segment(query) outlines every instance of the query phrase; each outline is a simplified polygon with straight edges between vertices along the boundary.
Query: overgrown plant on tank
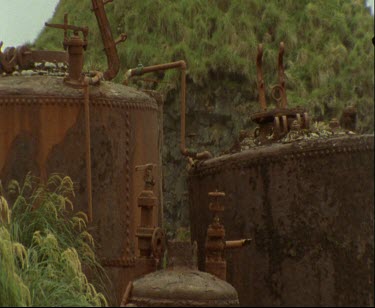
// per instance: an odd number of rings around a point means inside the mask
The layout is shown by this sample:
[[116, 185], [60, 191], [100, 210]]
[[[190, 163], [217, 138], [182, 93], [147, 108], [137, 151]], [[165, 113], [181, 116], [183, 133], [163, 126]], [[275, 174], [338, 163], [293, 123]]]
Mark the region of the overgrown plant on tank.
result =
[[[74, 196], [73, 183], [69, 176], [62, 177], [56, 174], [51, 175], [45, 184], [29, 173], [26, 177], [21, 187], [17, 181], [11, 181], [5, 194], [0, 184], [0, 306], [108, 306], [107, 301], [104, 295], [106, 291], [104, 284], [108, 284], [107, 277], [95, 257], [93, 239], [86, 227], [87, 221], [86, 213], [80, 212], [73, 214], [73, 205], [69, 197]], [[83, 267], [95, 277], [90, 283], [83, 271]]]

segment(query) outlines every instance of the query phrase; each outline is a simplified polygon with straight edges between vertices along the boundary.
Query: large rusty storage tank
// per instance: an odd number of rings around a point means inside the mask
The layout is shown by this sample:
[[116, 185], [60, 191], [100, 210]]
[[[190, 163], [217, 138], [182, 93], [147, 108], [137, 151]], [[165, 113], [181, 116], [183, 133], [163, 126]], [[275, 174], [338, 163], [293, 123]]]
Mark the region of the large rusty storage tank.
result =
[[199, 269], [204, 271], [204, 245], [210, 216], [206, 205], [208, 201], [207, 192], [217, 189], [225, 191], [226, 195], [223, 219], [228, 237], [248, 236], [253, 238], [253, 245], [248, 249], [227, 254], [227, 280], [238, 290], [240, 305], [248, 306], [373, 306], [374, 300], [374, 135], [348, 135], [344, 134], [336, 137], [259, 146], [238, 153], [225, 155], [199, 163], [190, 171], [189, 178], [190, 212], [192, 239], [198, 241]]
[[[98, 247], [98, 254], [113, 284], [113, 293], [110, 302], [118, 305], [128, 282], [143, 273], [144, 267], [138, 265], [135, 256], [135, 232], [140, 215], [136, 199], [143, 188], [143, 172], [135, 172], [135, 166], [150, 163], [157, 165], [155, 173], [156, 186], [155, 195], [160, 201], [161, 195], [160, 185], [161, 173], [160, 154], [162, 129], [160, 123], [161, 101], [152, 96], [125, 86], [104, 81], [97, 85], [89, 87], [92, 182], [92, 203], [93, 221], [90, 225]], [[5, 185], [11, 178], [22, 182], [28, 170], [45, 180], [52, 173], [58, 172], [70, 176], [76, 185], [75, 211], [81, 210], [87, 213], [86, 156], [84, 96], [83, 91], [66, 85], [61, 77], [49, 76], [0, 76], [0, 177]], [[158, 226], [159, 216], [154, 212], [154, 224]]]
[[355, 127], [356, 115], [355, 108], [345, 108], [343, 115], [343, 129], [335, 118], [330, 121], [328, 130], [311, 127], [307, 110], [300, 108], [288, 109], [283, 62], [284, 43], [280, 42], [278, 59], [278, 84], [272, 87], [271, 95], [276, 101], [276, 109], [267, 109], [262, 67], [263, 45], [258, 45], [257, 70], [260, 111], [251, 115], [252, 120], [258, 124], [252, 141], [237, 153], [225, 155], [196, 164], [189, 173], [190, 212], [192, 239], [197, 240], [199, 249], [199, 269], [204, 269], [204, 245], [209, 215], [206, 205], [208, 192], [217, 189], [224, 191], [226, 195], [223, 221], [228, 237], [246, 236], [253, 239], [253, 245], [248, 249], [227, 255], [227, 280], [238, 290], [240, 305], [253, 306], [373, 306], [374, 299], [374, 135], [357, 135], [352, 131]]

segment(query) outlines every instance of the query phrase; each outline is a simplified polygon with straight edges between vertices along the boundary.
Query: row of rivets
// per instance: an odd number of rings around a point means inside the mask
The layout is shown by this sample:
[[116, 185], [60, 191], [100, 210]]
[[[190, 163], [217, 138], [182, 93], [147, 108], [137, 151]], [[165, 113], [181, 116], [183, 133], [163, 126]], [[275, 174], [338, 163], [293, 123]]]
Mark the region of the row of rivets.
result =
[[[25, 105], [30, 106], [47, 104], [45, 105], [61, 105], [65, 107], [68, 105], [70, 106], [79, 105], [83, 105], [83, 100], [79, 98], [48, 97], [39, 96], [37, 97], [29, 97], [5, 96], [0, 98], [0, 106], [10, 107], [15, 106], [21, 106]], [[147, 110], [158, 111], [157, 105], [152, 103], [139, 103], [134, 102], [130, 103], [127, 103], [122, 100], [99, 99], [97, 100], [91, 100], [91, 104], [95, 106], [99, 106], [131, 109], [143, 110]]]

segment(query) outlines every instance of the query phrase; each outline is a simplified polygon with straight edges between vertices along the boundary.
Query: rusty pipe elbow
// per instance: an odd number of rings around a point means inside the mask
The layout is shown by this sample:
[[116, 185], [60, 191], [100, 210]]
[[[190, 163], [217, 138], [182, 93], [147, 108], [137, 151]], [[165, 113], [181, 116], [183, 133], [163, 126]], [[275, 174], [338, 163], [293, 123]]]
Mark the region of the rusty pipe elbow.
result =
[[213, 156], [210, 152], [206, 150], [207, 151], [205, 151], [198, 153], [197, 152], [196, 158], [199, 160], [204, 160], [212, 158]]
[[125, 74], [124, 77], [123, 85], [124, 83], [124, 85], [128, 85], [129, 80], [133, 75], [133, 69], [128, 69]]
[[100, 82], [103, 78], [103, 73], [99, 71], [93, 71], [94, 76], [92, 77], [88, 77], [88, 83], [91, 85], [96, 85], [100, 83]]
[[186, 70], [187, 66], [185, 61], [184, 60], [181, 60], [177, 62], [181, 64], [180, 65], [181, 69]]

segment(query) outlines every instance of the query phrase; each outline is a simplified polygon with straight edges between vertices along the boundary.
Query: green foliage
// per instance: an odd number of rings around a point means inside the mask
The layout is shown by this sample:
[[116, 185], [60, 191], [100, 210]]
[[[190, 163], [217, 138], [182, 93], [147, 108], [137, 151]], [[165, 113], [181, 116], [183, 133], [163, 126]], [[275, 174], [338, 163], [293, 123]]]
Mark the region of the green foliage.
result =
[[28, 174], [21, 188], [15, 180], [9, 184], [8, 190], [9, 198], [15, 200], [10, 208], [5, 198], [1, 195], [0, 204], [0, 306], [107, 306], [107, 302], [103, 294], [97, 291], [93, 284], [89, 282], [82, 270], [83, 266], [98, 276], [102, 284], [105, 278], [104, 272], [95, 258], [92, 236], [86, 231], [87, 217], [81, 211], [72, 216], [73, 205], [69, 198], [74, 194], [71, 178], [52, 175], [45, 184], [40, 183], [37, 179]]
[[[320, 119], [335, 116], [347, 105], [353, 104], [358, 107], [360, 117], [359, 130], [363, 132], [373, 132], [373, 102], [374, 68], [372, 39], [374, 22], [363, 1], [332, 0], [301, 1], [223, 0], [143, 0], [129, 0], [127, 1], [116, 1], [106, 7], [107, 16], [110, 21], [114, 38], [122, 32], [128, 33], [128, 40], [118, 48], [122, 66], [119, 74], [115, 81], [122, 81], [124, 73], [127, 69], [135, 67], [141, 62], [144, 66], [184, 59], [188, 63], [188, 78], [207, 92], [214, 92], [219, 85], [224, 85], [229, 81], [236, 81], [237, 91], [246, 91], [252, 104], [257, 104], [255, 61], [258, 43], [264, 43], [264, 70], [266, 86], [276, 83], [276, 66], [278, 45], [280, 41], [284, 41], [286, 46], [285, 58], [289, 106], [306, 105], [314, 116]], [[89, 47], [86, 53], [86, 69], [105, 69], [106, 61], [95, 16], [90, 9], [92, 1], [61, 0], [51, 21], [57, 23], [63, 21], [63, 14], [69, 11], [70, 21], [75, 24], [86, 25], [90, 27]], [[61, 49], [62, 31], [46, 28], [35, 43], [38, 48], [53, 49]], [[179, 81], [173, 74], [164, 74], [165, 83], [160, 83], [158, 89], [168, 91], [175, 88]]]

